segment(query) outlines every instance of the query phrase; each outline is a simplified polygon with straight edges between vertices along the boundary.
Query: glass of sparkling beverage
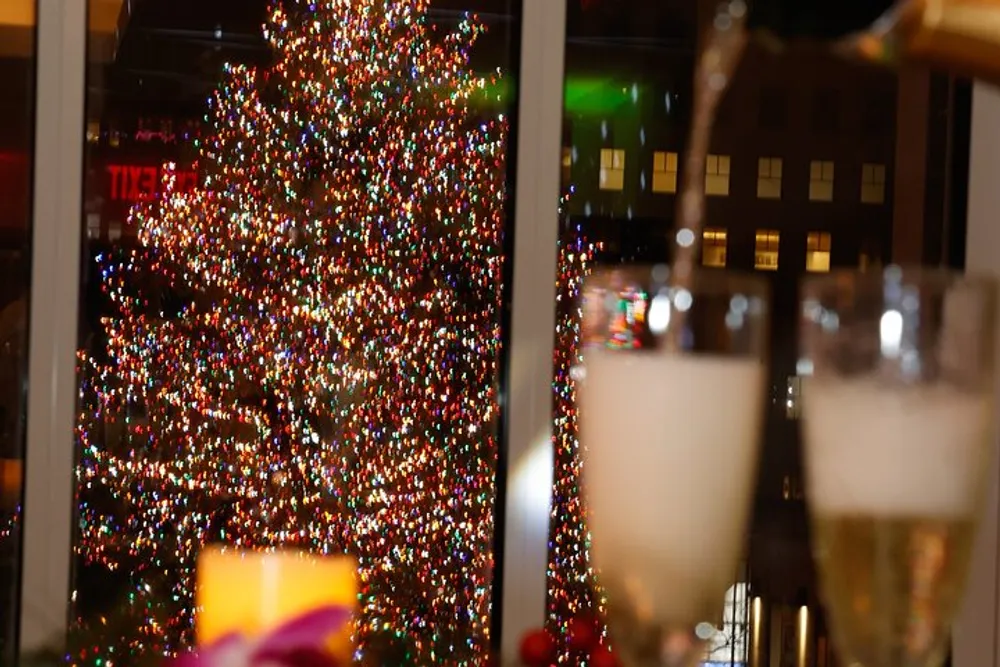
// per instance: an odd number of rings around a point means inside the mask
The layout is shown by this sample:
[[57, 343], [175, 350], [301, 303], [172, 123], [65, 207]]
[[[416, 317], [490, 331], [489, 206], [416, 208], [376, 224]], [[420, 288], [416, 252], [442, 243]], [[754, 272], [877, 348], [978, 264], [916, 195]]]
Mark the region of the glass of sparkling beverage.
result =
[[938, 667], [946, 656], [951, 623], [960, 604], [983, 499], [996, 425], [994, 394], [997, 283], [942, 270], [888, 268], [883, 272], [835, 272], [807, 280], [803, 287], [800, 364], [812, 369], [802, 388], [807, 499], [810, 506], [814, 545], [826, 610], [844, 664], [860, 663], [866, 667]]
[[667, 266], [629, 266], [597, 271], [584, 282], [582, 293], [581, 366], [576, 370], [583, 468], [583, 487], [593, 562], [607, 598], [608, 623], [614, 647], [624, 665], [676, 667], [697, 664], [721, 614], [727, 588], [744, 550], [747, 523], [757, 467], [766, 367], [764, 359], [768, 337], [768, 286], [762, 279], [719, 271], [699, 272], [682, 283], [672, 280]]

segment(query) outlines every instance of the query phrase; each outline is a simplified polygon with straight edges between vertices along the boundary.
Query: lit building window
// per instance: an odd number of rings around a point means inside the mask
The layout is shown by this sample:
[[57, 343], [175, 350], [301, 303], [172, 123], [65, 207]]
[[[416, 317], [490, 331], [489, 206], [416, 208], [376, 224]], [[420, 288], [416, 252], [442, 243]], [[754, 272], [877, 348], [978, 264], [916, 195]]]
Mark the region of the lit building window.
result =
[[861, 203], [872, 204], [882, 204], [885, 200], [886, 174], [885, 165], [879, 164], [871, 164], [865, 163], [862, 169], [861, 198]]
[[780, 233], [775, 230], [758, 230], [756, 233], [755, 250], [755, 268], [761, 270], [777, 270], [778, 266]]
[[824, 232], [809, 232], [807, 238], [806, 263], [806, 270], [810, 272], [828, 272], [830, 269], [831, 247], [831, 234]]
[[703, 265], [709, 267], [726, 267], [727, 240], [727, 231], [723, 229], [713, 228], [705, 228], [703, 231], [702, 260]]
[[706, 162], [706, 171], [705, 194], [712, 196], [728, 196], [730, 185], [730, 156], [726, 155], [708, 155]]
[[562, 147], [561, 170], [561, 175], [563, 184], [569, 184], [571, 181], [572, 165], [573, 163], [572, 148], [568, 147]]
[[782, 179], [782, 158], [760, 158], [758, 166], [757, 194], [758, 198], [777, 199], [781, 199]]
[[880, 269], [882, 265], [880, 244], [867, 238], [861, 245], [861, 250], [858, 257], [858, 266], [861, 271], [874, 270]]
[[830, 161], [811, 161], [810, 166], [809, 201], [833, 201], [834, 172], [834, 162]]
[[624, 187], [625, 153], [624, 149], [601, 149], [600, 158], [600, 181], [599, 185], [601, 190], [606, 190], [621, 191]]
[[797, 476], [791, 475], [784, 475], [782, 485], [782, 498], [785, 500], [804, 500], [804, 494], [801, 482]]
[[101, 219], [100, 214], [90, 213], [86, 215], [87, 225], [87, 230], [88, 238], [93, 239], [99, 239], [101, 235]]
[[86, 139], [88, 143], [95, 144], [99, 142], [100, 138], [100, 130], [101, 128], [100, 121], [94, 120], [89, 120], [86, 129]]
[[787, 377], [787, 384], [785, 402], [786, 417], [789, 419], [798, 419], [801, 415], [801, 404], [802, 378], [797, 375]]
[[678, 173], [678, 154], [675, 152], [655, 151], [653, 155], [653, 168], [652, 191], [655, 193], [676, 193], [677, 189]]
[[870, 270], [877, 270], [881, 268], [882, 264], [881, 260], [879, 256], [869, 251], [862, 251], [859, 255], [859, 259], [858, 263], [860, 271], [864, 272]]

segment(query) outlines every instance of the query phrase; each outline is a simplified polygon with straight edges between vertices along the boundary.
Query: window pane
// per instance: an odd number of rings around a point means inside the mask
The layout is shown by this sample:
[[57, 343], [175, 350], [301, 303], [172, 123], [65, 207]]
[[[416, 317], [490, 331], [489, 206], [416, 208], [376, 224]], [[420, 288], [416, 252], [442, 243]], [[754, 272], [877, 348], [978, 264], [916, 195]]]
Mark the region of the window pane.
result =
[[[755, 43], [748, 51], [723, 102], [706, 166], [706, 192], [726, 192], [706, 199], [705, 226], [727, 231], [725, 270], [757, 271], [774, 284], [774, 308], [770, 355], [770, 401], [766, 412], [761, 467], [747, 549], [753, 583], [749, 594], [752, 636], [754, 599], [760, 599], [763, 642], [757, 655], [706, 656], [706, 661], [745, 663], [755, 667], [794, 663], [803, 601], [808, 613], [807, 640], [811, 655], [830, 645], [818, 598], [807, 535], [798, 427], [799, 399], [787, 406], [788, 379], [810, 374], [797, 367], [797, 283], [809, 271], [864, 267], [873, 272], [890, 261], [941, 263], [942, 256], [959, 252], [964, 176], [955, 172], [969, 159], [959, 148], [961, 127], [968, 131], [967, 87], [943, 77], [909, 83], [905, 75], [841, 61], [818, 51], [792, 48], [785, 58]], [[597, 154], [606, 130], [637, 165], [650, 165], [654, 150], [678, 152], [683, 183], [683, 153], [691, 123], [692, 75], [701, 28], [708, 19], [694, 0], [570, 0], [568, 12], [564, 120], [573, 129], [571, 143], [592, 161], [591, 173], [574, 174], [575, 191], [566, 202], [556, 359], [574, 361], [573, 281], [592, 267], [671, 260], [678, 197], [653, 196], [648, 190], [601, 192], [597, 187]], [[595, 591], [579, 504], [580, 465], [569, 366], [557, 368], [553, 497], [548, 617], [553, 636], [565, 638], [572, 618], [600, 606], [600, 591]], [[701, 251], [703, 264], [718, 266], [716, 239], [706, 233]], [[578, 656], [561, 643], [561, 664], [577, 664]], [[723, 181], [718, 157], [729, 156], [728, 178]], [[863, 182], [878, 187], [871, 195], [860, 196]], [[831, 229], [815, 237], [808, 251], [809, 233]], [[844, 662], [824, 653], [828, 666]], [[716, 627], [724, 636], [728, 629], [720, 618]], [[727, 591], [742, 583], [736, 573]], [[757, 241], [757, 230], [774, 231]]]
[[721, 155], [708, 155], [706, 165], [706, 170], [705, 193], [710, 196], [720, 196], [724, 197], [729, 195], [730, 185], [730, 161], [729, 156]]
[[822, 180], [822, 166], [821, 162], [816, 161], [812, 161], [810, 164], [810, 181], [817, 181]]
[[653, 168], [654, 172], [662, 172], [666, 171], [666, 153], [661, 151], [655, 151], [653, 157]]
[[756, 240], [754, 266], [755, 269], [769, 271], [777, 271], [779, 264], [779, 232], [771, 230], [764, 230], [756, 232]]
[[33, 0], [5, 0], [0, 9], [0, 69], [5, 91], [0, 100], [0, 664], [16, 664], [16, 635], [18, 626], [22, 492], [26, 408], [28, 315], [31, 302], [29, 297], [31, 234], [31, 204], [33, 175], [35, 38], [36, 4]]
[[623, 150], [617, 149], [606, 149], [602, 151], [602, 164], [606, 159], [607, 166], [602, 166], [599, 176], [601, 189], [618, 191], [623, 190], [625, 179], [625, 154]]
[[677, 172], [678, 168], [678, 154], [675, 152], [668, 152], [667, 155], [667, 171]]
[[757, 197], [764, 199], [780, 199], [782, 190], [782, 158], [760, 158], [758, 165]]
[[720, 229], [706, 228], [703, 232], [702, 259], [703, 265], [709, 267], [725, 267], [727, 259], [726, 257], [728, 246], [726, 230]]
[[[505, 0], [271, 2], [267, 0], [90, 0], [91, 26], [86, 168], [87, 273], [82, 293], [87, 324], [81, 344], [80, 494], [75, 596], [75, 661], [133, 665], [192, 641], [192, 573], [201, 547], [214, 542], [244, 549], [284, 546], [331, 554], [349, 553], [360, 561], [358, 639], [373, 664], [433, 664], [442, 654], [459, 664], [482, 664], [489, 644], [500, 363], [507, 164], [519, 3]], [[626, 154], [589, 148], [579, 169], [568, 153], [567, 178], [593, 174], [594, 161], [620, 173]]]
[[812, 161], [810, 169], [809, 196], [807, 197], [812, 201], [833, 201], [834, 195], [834, 163], [827, 161]]

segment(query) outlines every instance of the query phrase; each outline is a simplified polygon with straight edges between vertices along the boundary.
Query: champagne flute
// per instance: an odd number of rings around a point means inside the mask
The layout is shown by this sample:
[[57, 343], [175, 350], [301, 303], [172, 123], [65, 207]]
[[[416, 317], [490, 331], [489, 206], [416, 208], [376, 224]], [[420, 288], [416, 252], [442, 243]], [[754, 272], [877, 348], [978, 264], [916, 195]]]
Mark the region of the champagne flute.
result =
[[939, 667], [946, 655], [951, 624], [961, 600], [983, 498], [995, 424], [994, 387], [997, 286], [993, 281], [967, 277], [947, 271], [890, 267], [881, 273], [837, 272], [805, 281], [801, 338], [803, 360], [813, 373], [803, 384], [803, 414], [807, 493], [822, 591], [836, 645], [848, 665], [855, 661], [867, 667]]
[[720, 616], [730, 579], [743, 552], [746, 526], [757, 466], [765, 367], [763, 359], [767, 338], [767, 286], [761, 279], [718, 271], [698, 272], [688, 287], [672, 286], [666, 266], [639, 266], [600, 270], [586, 280], [583, 288], [582, 367], [578, 382], [584, 489], [593, 561], [606, 594], [609, 627], [615, 648], [626, 667], [677, 667], [698, 664]]

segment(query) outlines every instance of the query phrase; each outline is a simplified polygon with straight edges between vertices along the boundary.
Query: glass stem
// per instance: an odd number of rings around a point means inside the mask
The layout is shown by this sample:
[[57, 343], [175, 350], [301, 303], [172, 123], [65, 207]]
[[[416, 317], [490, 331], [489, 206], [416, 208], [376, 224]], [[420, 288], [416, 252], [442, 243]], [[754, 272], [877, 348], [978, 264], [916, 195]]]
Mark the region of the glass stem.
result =
[[632, 626], [619, 641], [614, 641], [614, 646], [624, 667], [693, 667], [701, 662], [704, 656], [705, 643], [694, 635], [690, 628], [660, 628]]

